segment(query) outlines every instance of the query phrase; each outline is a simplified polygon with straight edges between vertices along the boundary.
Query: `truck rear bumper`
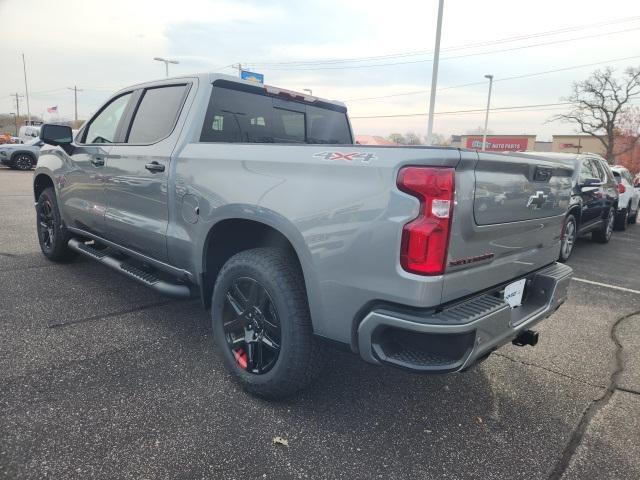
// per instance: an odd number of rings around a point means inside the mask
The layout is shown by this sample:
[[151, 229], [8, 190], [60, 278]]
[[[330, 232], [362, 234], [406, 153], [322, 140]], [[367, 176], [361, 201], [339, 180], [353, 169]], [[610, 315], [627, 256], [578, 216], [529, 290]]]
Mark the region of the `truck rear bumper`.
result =
[[564, 264], [556, 263], [525, 276], [527, 280], [522, 305], [512, 309], [502, 297], [503, 285], [482, 294], [425, 314], [387, 309], [376, 309], [367, 314], [358, 327], [358, 343], [361, 357], [368, 362], [395, 366], [417, 372], [432, 373], [446, 373], [467, 369], [477, 361], [553, 313], [565, 301], [572, 269]]

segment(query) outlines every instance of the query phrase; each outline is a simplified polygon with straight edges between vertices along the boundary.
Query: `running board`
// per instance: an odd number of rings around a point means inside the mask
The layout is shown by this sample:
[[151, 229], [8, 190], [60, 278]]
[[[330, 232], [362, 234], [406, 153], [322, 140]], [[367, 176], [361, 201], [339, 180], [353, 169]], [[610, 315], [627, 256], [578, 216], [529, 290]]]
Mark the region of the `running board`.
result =
[[191, 289], [187, 285], [169, 282], [161, 279], [153, 273], [144, 270], [126, 260], [122, 260], [110, 255], [110, 249], [98, 249], [77, 239], [73, 238], [69, 240], [68, 245], [71, 249], [83, 255], [93, 259], [142, 284], [153, 289], [162, 294], [177, 298], [187, 298], [191, 297]]

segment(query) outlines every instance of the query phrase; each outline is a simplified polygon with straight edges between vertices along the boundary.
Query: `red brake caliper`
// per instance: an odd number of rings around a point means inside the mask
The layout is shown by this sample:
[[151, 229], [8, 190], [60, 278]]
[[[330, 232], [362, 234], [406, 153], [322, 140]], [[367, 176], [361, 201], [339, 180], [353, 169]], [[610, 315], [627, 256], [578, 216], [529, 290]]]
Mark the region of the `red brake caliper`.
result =
[[234, 356], [236, 360], [236, 361], [242, 369], [246, 369], [247, 367], [247, 357], [246, 353], [243, 348], [239, 348], [235, 350], [233, 350], [233, 352]]

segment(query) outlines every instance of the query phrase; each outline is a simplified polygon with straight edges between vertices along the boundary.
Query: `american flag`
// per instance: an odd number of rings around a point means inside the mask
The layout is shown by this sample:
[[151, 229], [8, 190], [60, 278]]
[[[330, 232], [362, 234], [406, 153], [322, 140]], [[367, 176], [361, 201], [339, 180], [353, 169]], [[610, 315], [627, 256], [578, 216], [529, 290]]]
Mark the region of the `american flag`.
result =
[[58, 111], [58, 106], [56, 105], [57, 106], [48, 107], [47, 110], [48, 113], [57, 113]]

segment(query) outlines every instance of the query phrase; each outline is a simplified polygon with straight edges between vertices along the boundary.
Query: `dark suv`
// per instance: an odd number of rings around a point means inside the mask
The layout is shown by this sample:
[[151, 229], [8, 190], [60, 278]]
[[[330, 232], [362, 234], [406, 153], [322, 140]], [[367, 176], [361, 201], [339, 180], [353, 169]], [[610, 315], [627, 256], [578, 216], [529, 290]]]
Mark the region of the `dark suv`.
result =
[[618, 202], [618, 187], [612, 171], [605, 159], [596, 154], [576, 154], [535, 152], [535, 156], [548, 158], [573, 167], [572, 187], [571, 194], [562, 232], [562, 239], [559, 257], [559, 261], [566, 261], [572, 252], [576, 239], [580, 236], [590, 233], [595, 242], [606, 243], [610, 240], [614, 227]]

